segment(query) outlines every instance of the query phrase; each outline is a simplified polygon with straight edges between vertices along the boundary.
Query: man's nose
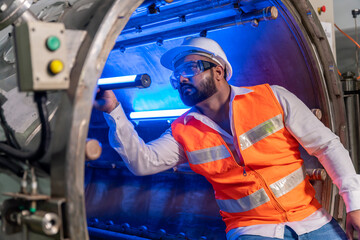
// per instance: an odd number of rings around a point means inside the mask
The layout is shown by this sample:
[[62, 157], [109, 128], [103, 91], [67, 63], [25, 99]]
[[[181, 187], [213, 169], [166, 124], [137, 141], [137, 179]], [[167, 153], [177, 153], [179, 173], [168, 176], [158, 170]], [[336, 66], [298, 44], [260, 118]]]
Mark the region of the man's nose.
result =
[[189, 82], [189, 78], [183, 77], [181, 74], [180, 77], [180, 83], [185, 83]]

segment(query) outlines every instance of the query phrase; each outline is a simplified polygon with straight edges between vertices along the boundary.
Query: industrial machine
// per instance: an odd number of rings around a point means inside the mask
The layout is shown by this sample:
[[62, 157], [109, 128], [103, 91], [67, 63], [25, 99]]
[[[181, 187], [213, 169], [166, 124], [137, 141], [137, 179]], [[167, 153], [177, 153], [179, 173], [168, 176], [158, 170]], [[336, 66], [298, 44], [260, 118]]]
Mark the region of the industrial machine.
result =
[[[132, 175], [108, 143], [107, 136], [108, 128], [101, 113], [91, 108], [98, 88], [112, 89], [140, 135], [146, 142], [160, 136], [177, 116], [176, 110], [184, 111], [186, 107], [181, 102], [176, 91], [172, 89], [169, 81], [170, 71], [161, 66], [159, 59], [165, 51], [180, 44], [186, 36], [206, 36], [219, 42], [223, 47], [234, 70], [230, 83], [237, 86], [249, 86], [264, 83], [284, 86], [298, 96], [322, 122], [338, 135], [345, 146], [350, 147], [355, 167], [359, 167], [357, 134], [356, 125], [358, 110], [348, 103], [346, 112], [344, 97], [348, 99], [349, 94], [358, 94], [358, 89], [350, 75], [344, 81], [344, 91], [327, 37], [319, 20], [319, 11], [305, 0], [71, 0], [0, 0], [0, 99], [1, 103], [0, 184], [1, 228], [0, 239], [12, 240], [139, 239], [225, 239], [225, 229], [209, 183], [203, 177], [193, 173], [186, 164], [152, 176], [139, 177]], [[307, 170], [317, 191], [317, 197], [325, 208], [343, 225], [345, 219], [343, 202], [319, 162], [302, 150]], [[114, 82], [125, 75], [132, 80]], [[155, 112], [162, 115], [148, 115]]]

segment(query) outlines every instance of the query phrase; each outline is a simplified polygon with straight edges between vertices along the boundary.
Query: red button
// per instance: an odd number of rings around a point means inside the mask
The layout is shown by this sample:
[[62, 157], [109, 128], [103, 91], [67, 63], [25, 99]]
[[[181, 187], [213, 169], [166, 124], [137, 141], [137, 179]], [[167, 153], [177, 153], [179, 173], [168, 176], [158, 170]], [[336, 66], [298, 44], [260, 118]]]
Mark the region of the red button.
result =
[[320, 8], [321, 12], [325, 12], [326, 10], [326, 6], [324, 5]]

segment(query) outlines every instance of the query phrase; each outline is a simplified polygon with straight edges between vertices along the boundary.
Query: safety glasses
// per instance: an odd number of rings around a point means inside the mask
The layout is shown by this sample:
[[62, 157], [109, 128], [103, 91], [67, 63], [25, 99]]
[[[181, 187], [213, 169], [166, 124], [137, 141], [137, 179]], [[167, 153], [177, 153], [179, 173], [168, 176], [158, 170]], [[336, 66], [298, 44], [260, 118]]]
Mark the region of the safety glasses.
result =
[[186, 62], [182, 64], [175, 69], [170, 77], [170, 81], [172, 86], [174, 89], [178, 89], [180, 85], [180, 77], [182, 76], [185, 78], [190, 78], [195, 76], [217, 65], [211, 62], [200, 60], [197, 61], [194, 61]]

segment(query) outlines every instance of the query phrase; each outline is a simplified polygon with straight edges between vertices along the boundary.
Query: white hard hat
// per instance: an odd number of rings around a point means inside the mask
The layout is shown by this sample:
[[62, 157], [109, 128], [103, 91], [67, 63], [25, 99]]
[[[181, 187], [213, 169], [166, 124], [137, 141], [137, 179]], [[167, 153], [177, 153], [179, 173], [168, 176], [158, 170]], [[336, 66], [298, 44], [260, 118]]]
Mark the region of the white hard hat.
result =
[[171, 70], [174, 70], [174, 63], [182, 57], [192, 54], [196, 54], [205, 56], [213, 60], [218, 63], [225, 68], [227, 73], [226, 80], [230, 79], [232, 75], [232, 68], [223, 50], [219, 44], [215, 41], [211, 39], [204, 37], [187, 37], [180, 46], [174, 48], [164, 53], [160, 60], [161, 64], [165, 67]]

